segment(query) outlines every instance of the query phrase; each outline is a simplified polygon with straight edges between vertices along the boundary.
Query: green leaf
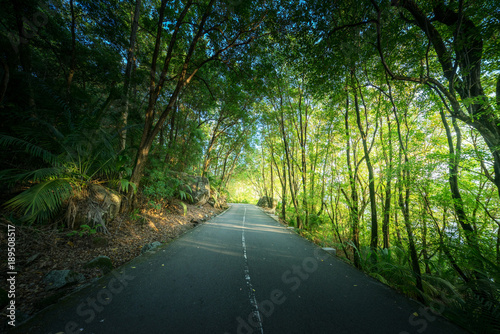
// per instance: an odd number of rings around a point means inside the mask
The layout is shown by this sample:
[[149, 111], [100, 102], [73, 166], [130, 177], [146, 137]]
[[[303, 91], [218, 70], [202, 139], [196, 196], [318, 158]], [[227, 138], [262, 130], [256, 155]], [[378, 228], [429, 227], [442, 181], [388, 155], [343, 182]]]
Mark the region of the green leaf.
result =
[[28, 141], [17, 138], [11, 136], [5, 135], [0, 134], [0, 146], [6, 147], [11, 146], [15, 146], [24, 149], [26, 152], [35, 157], [41, 157], [44, 161], [56, 166], [57, 156], [39, 146], [33, 144]]
[[183, 215], [185, 216], [187, 212], [187, 207], [185, 203], [181, 201], [180, 204], [182, 205], [183, 209]]
[[27, 222], [31, 223], [51, 218], [61, 206], [63, 201], [69, 198], [73, 193], [72, 183], [70, 179], [53, 179], [37, 184], [19, 194], [5, 203], [6, 208], [21, 212], [25, 216], [24, 218]]

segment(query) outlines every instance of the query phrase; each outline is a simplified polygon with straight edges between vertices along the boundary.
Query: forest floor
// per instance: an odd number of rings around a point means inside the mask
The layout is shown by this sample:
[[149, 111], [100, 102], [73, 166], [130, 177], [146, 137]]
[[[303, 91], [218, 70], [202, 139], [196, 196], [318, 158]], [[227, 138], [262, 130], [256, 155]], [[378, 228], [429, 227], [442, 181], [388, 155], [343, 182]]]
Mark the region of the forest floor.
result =
[[[38, 227], [16, 226], [16, 240], [15, 244], [16, 264], [16, 322], [19, 323], [36, 312], [56, 302], [66, 295], [104, 274], [101, 269], [94, 268], [90, 269], [84, 268], [84, 264], [99, 256], [107, 256], [111, 259], [114, 269], [118, 267], [140, 255], [144, 245], [157, 241], [167, 243], [175, 239], [198, 224], [222, 212], [222, 209], [217, 209], [208, 204], [202, 206], [186, 205], [186, 211], [178, 200], [159, 210], [154, 209], [146, 205], [132, 214], [119, 216], [107, 225], [110, 234], [100, 233], [68, 236], [69, 229], [58, 229], [53, 226]], [[72, 270], [85, 276], [85, 282], [55, 290], [47, 290], [43, 282], [44, 276], [52, 270]], [[7, 226], [11, 222], [4, 218], [0, 218], [0, 243], [5, 251], [7, 245]], [[0, 311], [2, 319], [0, 323], [0, 333], [4, 328], [8, 319], [6, 306]], [[7, 273], [7, 261], [4, 255], [0, 264], [0, 272]], [[8, 291], [6, 279], [1, 279], [0, 284], [1, 288]]]

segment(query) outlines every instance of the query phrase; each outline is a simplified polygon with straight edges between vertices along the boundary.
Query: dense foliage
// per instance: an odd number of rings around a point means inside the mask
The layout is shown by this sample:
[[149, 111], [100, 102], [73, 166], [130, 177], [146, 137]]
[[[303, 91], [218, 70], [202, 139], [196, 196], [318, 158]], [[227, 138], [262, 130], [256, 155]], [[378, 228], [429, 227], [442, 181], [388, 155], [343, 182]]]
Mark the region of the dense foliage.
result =
[[500, 125], [500, 11], [494, 1], [416, 1], [240, 1], [236, 0], [128, 1], [113, 0], [92, 2], [30, 0], [25, 2], [5, 1], [0, 16], [2, 35], [0, 42], [1, 182], [10, 189], [1, 199], [27, 223], [49, 223], [62, 211], [67, 200], [85, 191], [91, 184], [102, 183], [133, 200], [137, 190], [157, 201], [176, 197], [189, 201], [180, 174], [202, 175], [210, 179], [212, 191], [217, 196], [227, 193], [233, 201], [254, 203], [261, 196], [278, 198], [278, 215], [306, 236], [323, 246], [335, 246], [346, 260], [380, 280], [431, 306], [436, 311], [477, 333], [500, 331]]

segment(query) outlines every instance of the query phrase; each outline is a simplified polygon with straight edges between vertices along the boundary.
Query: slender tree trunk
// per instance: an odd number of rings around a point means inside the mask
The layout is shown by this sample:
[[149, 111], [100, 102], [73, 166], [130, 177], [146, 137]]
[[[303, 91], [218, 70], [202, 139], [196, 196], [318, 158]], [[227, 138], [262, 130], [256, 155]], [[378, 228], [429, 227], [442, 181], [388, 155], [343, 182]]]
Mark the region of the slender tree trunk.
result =
[[443, 229], [440, 228], [436, 218], [435, 218], [429, 202], [428, 197], [426, 193], [422, 193], [422, 197], [428, 212], [434, 223], [440, 239], [440, 244], [441, 244], [440, 248], [444, 253], [450, 262], [451, 266], [457, 273], [465, 282], [469, 282], [471, 280], [460, 267], [451, 253], [447, 245], [447, 242], [445, 242], [442, 230], [444, 231], [445, 229], [446, 215], [446, 211], [443, 212]]
[[[473, 265], [478, 262], [476, 260], [482, 261], [482, 256], [480, 248], [477, 242], [477, 234], [470, 222], [465, 212], [465, 208], [463, 200], [461, 196], [458, 184], [458, 169], [461, 158], [461, 132], [456, 122], [456, 118], [452, 118], [452, 121], [456, 135], [456, 150], [454, 147], [451, 131], [447, 121], [443, 110], [441, 108], [440, 112], [441, 118], [446, 131], [450, 154], [449, 163], [449, 183], [453, 201], [454, 209], [460, 225], [463, 231], [468, 245], [473, 249], [476, 254]], [[480, 278], [484, 276], [480, 271], [474, 269], [475, 278]], [[481, 269], [483, 267], [482, 263], [478, 265]]]
[[303, 119], [301, 108], [299, 108], [299, 121], [300, 131], [299, 142], [301, 150], [301, 163], [302, 167], [301, 169], [303, 192], [303, 203], [305, 214], [305, 219], [304, 224], [307, 229], [309, 226], [309, 207], [308, 203], [307, 180], [307, 168], [306, 151], [307, 133], [308, 115], [307, 113], [308, 109], [306, 105], [305, 110], [305, 119]]
[[283, 170], [283, 174], [282, 191], [282, 216], [285, 221], [286, 221], [286, 215], [287, 195], [287, 184], [286, 169], [286, 165], [284, 161], [283, 162], [283, 167], [282, 165]]
[[[410, 181], [409, 160], [407, 154], [407, 146], [404, 142], [402, 136], [400, 122], [396, 110], [395, 111], [395, 117], [397, 125], [398, 135], [400, 146], [400, 154], [404, 154], [404, 167], [402, 172], [400, 172], [399, 183], [399, 205], [403, 215], [404, 223], [407, 232], [410, 254], [412, 270], [416, 281], [416, 287], [421, 291], [423, 291], [423, 287], [421, 273], [413, 230], [410, 219]], [[418, 299], [422, 301], [422, 297], [420, 295]]]
[[[270, 191], [271, 195], [269, 201], [271, 203], [268, 203], [270, 208], [274, 209], [274, 180], [273, 169], [273, 165], [271, 161], [270, 168], [271, 183], [271, 187]], [[272, 143], [271, 145], [271, 156], [272, 160], [274, 156], [274, 149]]]
[[[286, 165], [284, 161], [284, 159], [282, 159], [282, 172], [280, 172], [280, 170], [275, 158], [273, 154], [272, 157], [272, 162], [274, 165], [276, 169], [281, 186], [282, 191], [281, 195], [282, 203], [281, 209], [282, 219], [286, 221], [286, 202], [287, 198], [286, 194], [287, 190], [286, 169]], [[279, 118], [278, 120], [278, 125], [279, 123]]]
[[16, 48], [16, 52], [18, 53], [21, 65], [23, 72], [28, 75], [27, 84], [27, 103], [29, 108], [34, 109], [36, 108], [33, 89], [32, 84], [32, 79], [31, 74], [32, 70], [31, 61], [31, 54], [29, 44], [29, 38], [25, 37], [28, 34], [25, 28], [24, 23], [23, 16], [27, 10], [31, 15], [34, 10], [32, 7], [26, 8], [29, 4], [25, 5], [24, 3], [17, 0], [11, 0], [14, 11], [18, 36], [18, 44]]
[[71, 25], [71, 39], [72, 37], [71, 44], [71, 53], [70, 68], [68, 72], [67, 82], [66, 87], [67, 98], [69, 101], [71, 91], [71, 87], [76, 69], [76, 20], [74, 8], [74, 1], [70, 0]]
[[[388, 138], [388, 142], [389, 156], [387, 160], [386, 159], [387, 167], [386, 185], [385, 192], [385, 198], [383, 220], [383, 224], [382, 228], [383, 234], [383, 240], [384, 248], [387, 249], [390, 247], [390, 223], [391, 203], [392, 191], [391, 193], [392, 169], [393, 157], [392, 138], [391, 125], [390, 120], [387, 114]], [[384, 145], [383, 140], [381, 145]]]
[[138, 22], [140, 14], [141, 0], [136, 0], [136, 2], [132, 24], [130, 37], [129, 46], [127, 54], [127, 62], [125, 74], [123, 100], [124, 104], [121, 116], [121, 120], [120, 124], [121, 128], [119, 132], [120, 136], [120, 150], [124, 150], [126, 148], [127, 130], [126, 128], [128, 123], [129, 106], [130, 102], [129, 100], [130, 92], [130, 84], [132, 76], [132, 70], [134, 66], [135, 61], [135, 57], [134, 53], [137, 33], [138, 27]]
[[167, 166], [171, 166], [171, 157], [172, 151], [176, 143], [176, 133], [178, 129], [177, 130], [176, 120], [176, 116], [179, 111], [178, 110], [178, 102], [177, 102], [174, 107], [172, 111], [172, 114], [170, 119], [169, 138], [167, 146], [167, 152], [164, 159], [163, 170], [166, 170]]
[[441, 108], [440, 114], [446, 133], [449, 149], [450, 156], [449, 159], [449, 183], [454, 206], [460, 226], [461, 226], [464, 232], [466, 239], [471, 246], [475, 247], [475, 232], [465, 212], [463, 200], [461, 196], [458, 184], [458, 170], [461, 152], [461, 133], [456, 123], [456, 120], [453, 120], [455, 132], [456, 132], [456, 150], [455, 150], [451, 131], [447, 121], [443, 110]]
[[[330, 220], [332, 224], [332, 229], [335, 233], [341, 246], [346, 258], [350, 261], [350, 258], [347, 250], [345, 246], [344, 241], [340, 233], [338, 223], [339, 225], [339, 209], [340, 189], [337, 193], [335, 200], [333, 198], [333, 191], [331, 188], [330, 193], [330, 201], [331, 205], [330, 210], [326, 210], [328, 213]], [[332, 206], [335, 201], [335, 207]]]
[[497, 230], [496, 250], [496, 258], [497, 266], [500, 266], [500, 225], [499, 223]]
[[358, 88], [354, 88], [353, 92], [355, 105], [356, 117], [358, 128], [360, 132], [364, 151], [365, 162], [368, 170], [369, 178], [369, 194], [370, 198], [371, 220], [371, 233], [370, 246], [372, 250], [376, 249], [378, 245], [378, 231], [377, 208], [375, 186], [375, 182], [374, 177], [373, 168], [370, 157], [367, 139], [367, 135], [364, 130], [361, 121], [358, 98], [357, 89]]
[[360, 257], [359, 228], [359, 220], [358, 195], [356, 187], [356, 183], [357, 175], [353, 172], [351, 164], [351, 146], [350, 142], [349, 119], [349, 96], [347, 91], [346, 93], [347, 97], [346, 98], [345, 123], [346, 141], [346, 154], [350, 188], [351, 188], [350, 211], [351, 224], [352, 234], [352, 238], [353, 244], [355, 248], [353, 251], [354, 255], [354, 264], [357, 268], [361, 267]]
[[293, 168], [292, 163], [291, 165], [290, 151], [284, 125], [284, 118], [283, 107], [284, 106], [280, 105], [281, 112], [280, 113], [280, 128], [285, 150], [286, 161], [288, 173], [288, 177], [291, 197], [292, 197], [292, 203], [294, 207], [296, 213], [297, 225], [298, 228], [302, 228], [302, 221], [299, 214], [298, 205], [296, 194], [293, 183], [294, 178], [292, 177], [292, 173], [293, 173], [291, 169]]
[[422, 203], [422, 210], [421, 214], [422, 220], [423, 229], [422, 234], [422, 253], [424, 261], [426, 274], [431, 274], [431, 272], [429, 264], [429, 260], [427, 240], [427, 221], [425, 209], [425, 207]]

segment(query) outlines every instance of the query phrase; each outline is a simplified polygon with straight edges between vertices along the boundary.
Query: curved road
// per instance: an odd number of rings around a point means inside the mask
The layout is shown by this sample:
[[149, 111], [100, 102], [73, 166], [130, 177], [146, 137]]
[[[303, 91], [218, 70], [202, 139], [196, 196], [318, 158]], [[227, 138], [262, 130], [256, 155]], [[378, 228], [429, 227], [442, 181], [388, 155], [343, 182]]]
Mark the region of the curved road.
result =
[[222, 334], [277, 333], [349, 333], [392, 333], [396, 334], [419, 333], [466, 333], [432, 312], [328, 254], [316, 246], [283, 227], [255, 206], [235, 204], [225, 213], [194, 229], [175, 241], [153, 252], [145, 254], [107, 275], [94, 284], [74, 294], [41, 312], [12, 332], [25, 333], [216, 333]]

